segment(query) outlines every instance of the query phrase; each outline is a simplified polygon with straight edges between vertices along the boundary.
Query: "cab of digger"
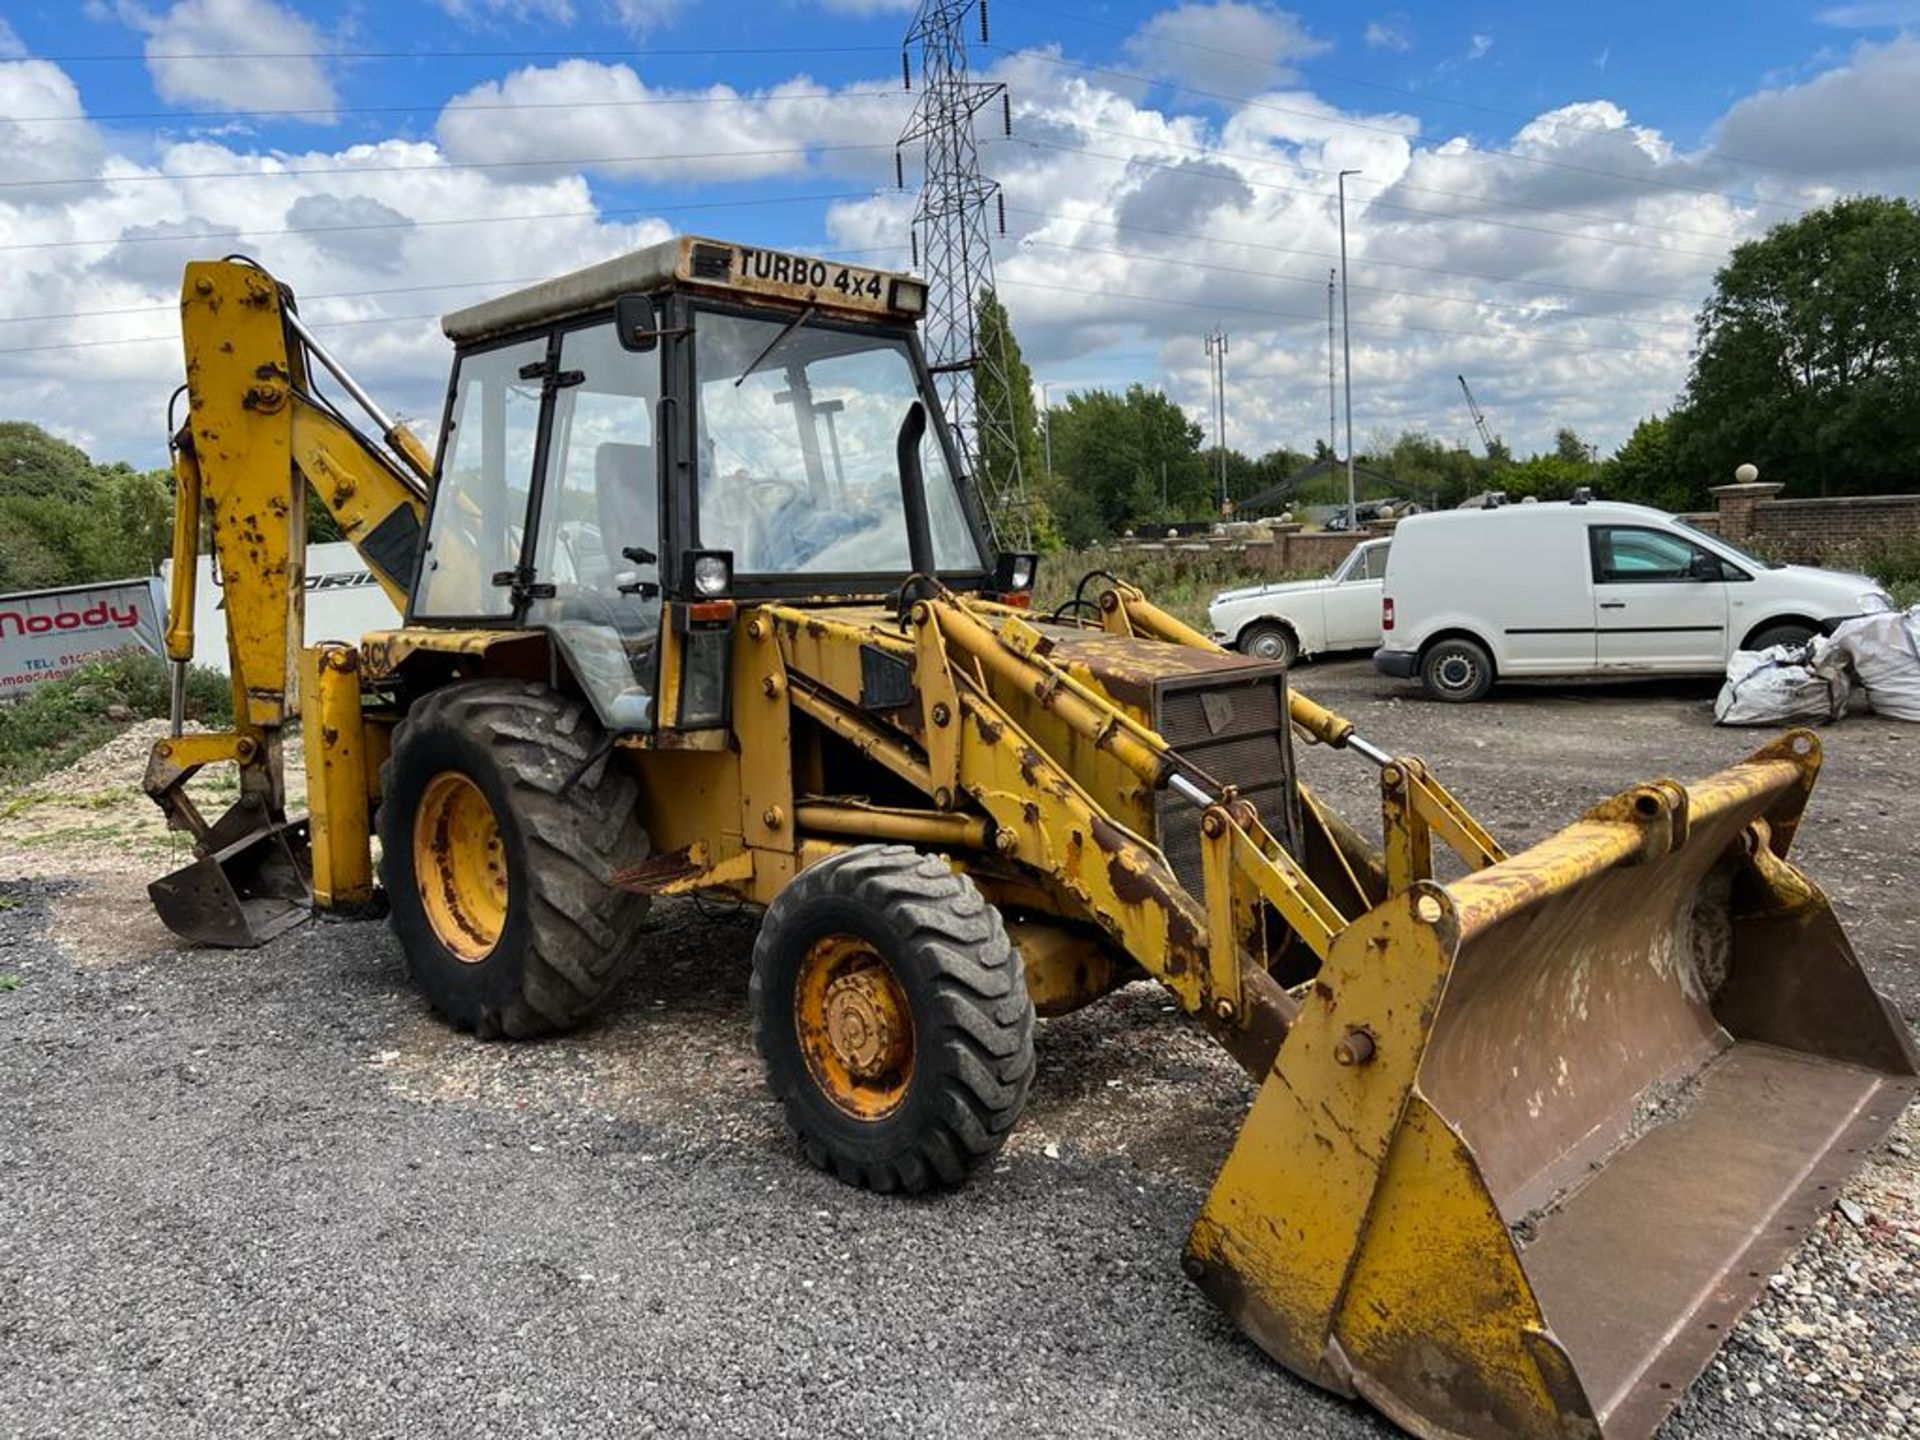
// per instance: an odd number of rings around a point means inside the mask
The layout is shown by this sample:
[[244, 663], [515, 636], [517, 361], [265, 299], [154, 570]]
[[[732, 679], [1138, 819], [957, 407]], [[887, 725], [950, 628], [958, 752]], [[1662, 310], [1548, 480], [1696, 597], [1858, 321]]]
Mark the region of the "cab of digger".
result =
[[[897, 593], [914, 570], [929, 567], [955, 589], [985, 589], [994, 578], [984, 520], [967, 487], [902, 295], [902, 277], [797, 258], [769, 271], [762, 252], [683, 238], [447, 316], [444, 327], [457, 349], [409, 624], [546, 630], [609, 730], [630, 733], [655, 728], [663, 624], [683, 639], [676, 728], [722, 724], [732, 601], [785, 596], [866, 601]], [[931, 567], [915, 566], [901, 455], [916, 461]], [[933, 415], [917, 445], [901, 450], [904, 423], [914, 412]]]

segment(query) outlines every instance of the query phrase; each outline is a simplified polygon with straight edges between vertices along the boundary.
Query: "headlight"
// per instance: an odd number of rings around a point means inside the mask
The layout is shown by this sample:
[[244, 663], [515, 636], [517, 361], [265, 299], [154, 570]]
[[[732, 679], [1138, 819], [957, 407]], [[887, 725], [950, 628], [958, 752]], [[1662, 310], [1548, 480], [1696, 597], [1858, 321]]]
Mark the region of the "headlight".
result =
[[901, 313], [918, 316], [925, 312], [927, 292], [926, 285], [916, 280], [898, 278], [891, 283], [890, 300], [891, 307]]
[[1857, 596], [1855, 602], [1856, 607], [1860, 613], [1867, 614], [1889, 611], [1895, 608], [1891, 596], [1882, 590], [1871, 590]]
[[727, 594], [731, 586], [732, 553], [725, 551], [691, 552], [688, 556], [688, 587], [693, 594], [705, 598], [715, 598]]
[[1037, 569], [1037, 556], [1029, 552], [1003, 552], [997, 558], [995, 570], [995, 589], [1004, 594], [1028, 592], [1032, 589]]

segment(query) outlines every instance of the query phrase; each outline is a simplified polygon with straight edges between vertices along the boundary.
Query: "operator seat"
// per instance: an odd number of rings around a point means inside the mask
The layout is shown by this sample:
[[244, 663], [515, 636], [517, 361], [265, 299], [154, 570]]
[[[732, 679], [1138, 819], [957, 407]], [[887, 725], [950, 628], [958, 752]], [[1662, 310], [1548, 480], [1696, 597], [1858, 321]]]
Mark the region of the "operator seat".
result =
[[653, 702], [646, 686], [651, 684], [660, 613], [659, 600], [618, 593], [618, 584], [657, 576], [657, 567], [628, 559], [621, 551], [632, 546], [658, 553], [658, 514], [651, 445], [606, 441], [595, 449], [595, 508], [605, 565], [603, 587], [584, 588], [565, 602], [565, 618], [554, 627], [581, 686], [588, 691], [603, 721], [617, 732], [650, 729]]
[[654, 453], [652, 445], [626, 442], [604, 442], [595, 451], [595, 492], [598, 522], [610, 576], [641, 568], [621, 554], [623, 547], [641, 547], [659, 553], [657, 489], [654, 474]]

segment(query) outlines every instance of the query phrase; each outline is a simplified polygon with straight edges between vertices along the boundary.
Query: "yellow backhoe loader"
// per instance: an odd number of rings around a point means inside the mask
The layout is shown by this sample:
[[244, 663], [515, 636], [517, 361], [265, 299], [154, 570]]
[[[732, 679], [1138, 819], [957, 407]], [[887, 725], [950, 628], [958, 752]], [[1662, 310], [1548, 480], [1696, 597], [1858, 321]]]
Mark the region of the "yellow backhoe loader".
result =
[[[768, 1079], [807, 1158], [853, 1184], [912, 1193], [962, 1181], [1017, 1123], [1034, 1069], [1034, 1022], [1150, 976], [1248, 1072], [1259, 1091], [1186, 1243], [1184, 1269], [1275, 1360], [1427, 1437], [1649, 1436], [1915, 1086], [1912, 1039], [1866, 978], [1821, 891], [1786, 858], [1820, 763], [1816, 738], [1797, 730], [1710, 779], [1638, 784], [1526, 851], [1509, 855], [1416, 758], [1386, 754], [1291, 687], [1281, 666], [1224, 653], [1122, 581], [1097, 575], [1057, 614], [1032, 611], [1033, 555], [995, 554], [916, 340], [920, 279], [761, 248], [683, 237], [472, 307], [444, 321], [456, 353], [436, 457], [384, 414], [301, 322], [291, 290], [241, 259], [190, 265], [181, 299], [189, 408], [173, 439], [178, 499], [169, 656], [190, 660], [195, 556], [204, 523], [223, 579], [235, 721], [229, 734], [175, 734], [154, 748], [146, 788], [196, 843], [196, 863], [151, 887], [166, 923], [198, 943], [253, 945], [313, 913], [385, 906], [415, 980], [447, 1021], [482, 1036], [538, 1036], [585, 1020], [638, 960], [650, 896], [722, 893], [763, 908], [749, 1004]], [[317, 496], [405, 614], [400, 628], [300, 649], [307, 496]], [[1332, 812], [1295, 776], [1295, 744], [1338, 748], [1380, 775], [1379, 844]], [[209, 822], [184, 783], [216, 761], [239, 766], [240, 801]], [[280, 746], [298, 717], [311, 815], [287, 816]], [[1435, 840], [1460, 857], [1436, 879]]]

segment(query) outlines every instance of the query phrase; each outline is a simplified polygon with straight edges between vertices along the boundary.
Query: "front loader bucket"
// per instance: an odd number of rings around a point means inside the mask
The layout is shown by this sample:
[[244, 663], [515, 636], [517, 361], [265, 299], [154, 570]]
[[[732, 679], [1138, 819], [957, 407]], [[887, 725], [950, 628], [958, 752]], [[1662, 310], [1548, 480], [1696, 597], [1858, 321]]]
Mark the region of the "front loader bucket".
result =
[[216, 826], [216, 847], [187, 866], [149, 884], [149, 896], [167, 928], [194, 944], [234, 948], [257, 948], [312, 915], [313, 903], [307, 821], [268, 823], [222, 843]]
[[1188, 1240], [1187, 1270], [1263, 1348], [1303, 1376], [1373, 1404], [1407, 1430], [1425, 1437], [1647, 1437], [1656, 1429], [1747, 1306], [1908, 1102], [1920, 1066], [1905, 1026], [1869, 984], [1823, 894], [1784, 858], [1819, 762], [1815, 737], [1798, 731], [1733, 768], [1689, 787], [1663, 780], [1626, 792], [1539, 846], [1445, 886], [1420, 882], [1340, 932]]

